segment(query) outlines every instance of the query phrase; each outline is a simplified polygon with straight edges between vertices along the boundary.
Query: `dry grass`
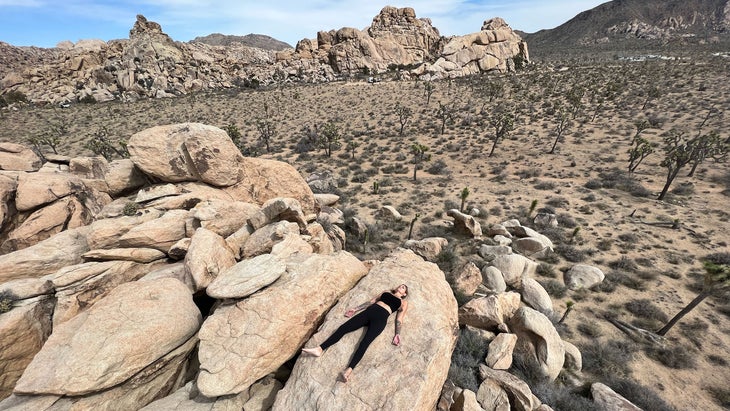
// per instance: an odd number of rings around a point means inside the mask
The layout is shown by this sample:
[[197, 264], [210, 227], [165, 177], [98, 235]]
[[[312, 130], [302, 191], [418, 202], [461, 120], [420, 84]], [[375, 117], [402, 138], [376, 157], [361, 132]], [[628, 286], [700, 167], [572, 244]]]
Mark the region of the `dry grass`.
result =
[[[421, 217], [415, 224], [414, 238], [436, 235], [447, 236], [452, 244], [438, 263], [447, 268], [459, 256], [473, 256], [479, 247], [474, 241], [454, 235], [446, 225], [445, 209], [460, 205], [459, 193], [466, 187], [471, 191], [466, 204], [481, 211], [477, 219], [484, 225], [516, 217], [529, 224], [526, 215], [534, 199], [539, 209], [548, 207], [560, 216], [561, 228], [543, 231], [560, 246], [540, 272], [547, 284], [578, 261], [600, 267], [608, 276], [603, 286], [591, 291], [565, 291], [553, 283], [554, 307], [563, 307], [567, 300], [578, 302], [565, 327], [579, 330], [569, 340], [579, 346], [590, 346], [598, 336], [606, 347], [622, 347], [626, 337], [602, 319], [607, 310], [629, 322], [634, 319], [655, 324], [665, 319], [656, 313], [672, 316], [694, 297], [687, 274], [701, 268], [697, 258], [712, 252], [729, 251], [725, 233], [730, 232], [728, 165], [706, 161], [691, 179], [683, 169], [663, 203], [655, 200], [665, 181], [660, 146], [630, 177], [625, 173], [635, 121], [647, 119], [662, 125], [642, 132], [643, 138], [660, 145], [662, 132], [678, 127], [694, 135], [711, 104], [720, 111], [703, 126], [703, 131], [716, 130], [725, 138], [729, 137], [722, 114], [730, 109], [726, 61], [674, 62], [572, 64], [567, 71], [549, 71], [539, 68], [514, 75], [494, 75], [439, 82], [428, 106], [421, 82], [384, 82], [372, 85], [362, 82], [290, 86], [261, 90], [235, 90], [170, 99], [74, 106], [68, 109], [33, 107], [0, 112], [0, 141], [20, 142], [62, 126], [68, 130], [57, 150], [64, 155], [89, 155], [82, 146], [92, 133], [105, 126], [111, 139], [128, 139], [132, 134], [152, 126], [191, 121], [223, 127], [235, 124], [242, 134], [242, 146], [264, 157], [286, 161], [306, 175], [327, 170], [333, 174], [344, 207], [372, 226], [370, 242], [350, 241], [350, 250], [361, 258], [380, 258], [407, 238], [408, 225], [380, 224], [373, 215], [381, 205], [394, 205], [408, 222], [418, 213]], [[718, 366], [717, 358], [726, 358], [730, 331], [730, 317], [714, 310], [722, 304], [709, 299], [686, 318], [710, 319], [702, 332], [703, 345], [691, 368], [672, 369], [637, 350], [617, 371], [641, 383], [678, 409], [718, 409], [717, 397], [727, 398], [726, 391], [706, 391], [704, 387], [723, 387], [730, 378], [730, 369]], [[307, 144], [306, 128], [321, 127], [328, 122], [337, 123], [343, 135], [342, 145], [329, 156]], [[586, 92], [554, 155], [550, 154], [559, 108], [572, 108], [565, 96], [579, 87]], [[492, 157], [487, 157], [494, 143], [489, 114], [500, 106], [515, 113], [515, 131], [499, 143]], [[264, 118], [266, 109], [277, 130], [269, 153], [260, 142], [257, 121]], [[411, 147], [415, 142], [429, 147], [430, 161], [423, 163], [414, 182]], [[478, 92], [483, 84], [497, 80], [505, 85], [506, 95], [491, 102]], [[411, 109], [414, 115], [399, 136], [400, 123], [393, 107], [398, 103]], [[441, 134], [441, 119], [436, 115], [440, 102], [456, 109]], [[662, 93], [642, 110], [644, 91], [655, 85]], [[686, 330], [675, 329], [667, 337], [689, 344]], [[645, 223], [680, 221], [679, 230]], [[600, 361], [600, 352], [587, 355], [592, 363]], [[594, 366], [587, 374], [602, 378]]]

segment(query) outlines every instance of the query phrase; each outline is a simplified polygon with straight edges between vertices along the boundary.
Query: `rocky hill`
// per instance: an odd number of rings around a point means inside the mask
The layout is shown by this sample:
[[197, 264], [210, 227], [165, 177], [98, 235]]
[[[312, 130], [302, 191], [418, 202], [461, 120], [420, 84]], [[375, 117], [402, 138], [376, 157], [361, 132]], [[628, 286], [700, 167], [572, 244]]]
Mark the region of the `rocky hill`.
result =
[[589, 47], [611, 47], [618, 49], [627, 47], [638, 48], [671, 43], [688, 45], [709, 44], [728, 41], [730, 28], [730, 0], [613, 0], [579, 14], [567, 22], [555, 28], [526, 35], [526, 39], [534, 50], [547, 51], [554, 48]]
[[11, 67], [0, 80], [0, 95], [12, 92], [26, 96], [30, 102], [41, 103], [124, 101], [146, 98], [171, 97], [201, 90], [222, 89], [280, 82], [326, 82], [364, 74], [375, 74], [397, 70], [400, 78], [419, 78], [425, 80], [457, 77], [482, 72], [512, 70], [516, 61], [529, 61], [527, 45], [500, 17], [485, 21], [480, 31], [464, 36], [442, 37], [429, 19], [417, 18], [414, 9], [386, 7], [373, 20], [373, 24], [364, 31], [349, 27], [317, 33], [317, 38], [300, 40], [296, 48], [277, 52], [232, 42], [229, 46], [213, 46], [200, 41], [188, 43], [176, 42], [163, 32], [161, 26], [140, 15], [130, 32], [129, 39], [106, 42], [99, 40], [85, 40], [77, 43], [65, 42], [51, 50], [14, 48], [3, 44], [6, 67]]
[[202, 43], [214, 46], [230, 46], [236, 44], [236, 43], [251, 47], [259, 48], [267, 50], [281, 51], [293, 47], [289, 44], [268, 36], [259, 34], [248, 34], [244, 36], [226, 35], [219, 33], [214, 33], [206, 36], [197, 37], [190, 42], [193, 43]]

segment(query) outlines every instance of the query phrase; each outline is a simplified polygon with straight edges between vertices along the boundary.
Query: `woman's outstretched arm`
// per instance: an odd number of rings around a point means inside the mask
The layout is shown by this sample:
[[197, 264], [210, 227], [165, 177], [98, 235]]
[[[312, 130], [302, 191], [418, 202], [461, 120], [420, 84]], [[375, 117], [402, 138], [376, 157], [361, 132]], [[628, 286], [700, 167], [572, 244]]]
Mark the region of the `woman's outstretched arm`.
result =
[[357, 312], [363, 310], [373, 304], [377, 301], [378, 297], [374, 297], [369, 301], [347, 310], [345, 314], [346, 317], [350, 317], [356, 313]]
[[400, 335], [402, 323], [408, 309], [408, 301], [402, 301], [401, 306], [396, 316], [395, 325], [395, 334], [392, 343], [397, 346], [400, 345], [401, 339]]

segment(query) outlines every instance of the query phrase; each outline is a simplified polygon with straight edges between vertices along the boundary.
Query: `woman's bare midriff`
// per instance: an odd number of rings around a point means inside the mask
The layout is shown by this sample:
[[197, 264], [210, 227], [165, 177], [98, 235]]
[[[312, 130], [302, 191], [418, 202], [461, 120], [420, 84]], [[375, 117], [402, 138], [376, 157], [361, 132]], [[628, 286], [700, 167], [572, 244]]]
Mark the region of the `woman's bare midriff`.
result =
[[384, 308], [388, 311], [388, 313], [392, 314], [392, 312], [389, 306], [385, 303], [381, 301], [377, 301], [376, 304]]

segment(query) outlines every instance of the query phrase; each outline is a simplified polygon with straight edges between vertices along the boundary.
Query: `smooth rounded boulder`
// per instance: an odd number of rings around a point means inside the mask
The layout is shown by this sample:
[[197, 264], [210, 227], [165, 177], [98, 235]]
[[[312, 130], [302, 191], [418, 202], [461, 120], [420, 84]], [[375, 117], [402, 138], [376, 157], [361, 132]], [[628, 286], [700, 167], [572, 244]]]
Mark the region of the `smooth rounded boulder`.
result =
[[15, 387], [15, 394], [49, 394], [79, 396], [99, 391], [122, 383], [149, 365], [176, 349], [196, 334], [201, 322], [201, 313], [194, 303], [187, 287], [176, 279], [167, 278], [158, 280], [122, 284], [88, 310], [55, 328], [43, 347], [28, 366]]
[[338, 373], [345, 368], [362, 334], [361, 330], [348, 334], [318, 358], [300, 356], [283, 390], [278, 393], [273, 411], [285, 411], [374, 409], [381, 410], [429, 410], [434, 409], [447, 376], [452, 352], [455, 346], [457, 331], [457, 303], [443, 273], [435, 264], [427, 262], [410, 250], [398, 249], [383, 261], [376, 264], [364, 278], [333, 307], [319, 330], [305, 346], [310, 347], [318, 345], [346, 320], [343, 315], [347, 308], [356, 306], [402, 283], [408, 284], [409, 309], [403, 322], [401, 346], [392, 345], [395, 315], [391, 315], [384, 331], [370, 346], [346, 384], [337, 381]]

